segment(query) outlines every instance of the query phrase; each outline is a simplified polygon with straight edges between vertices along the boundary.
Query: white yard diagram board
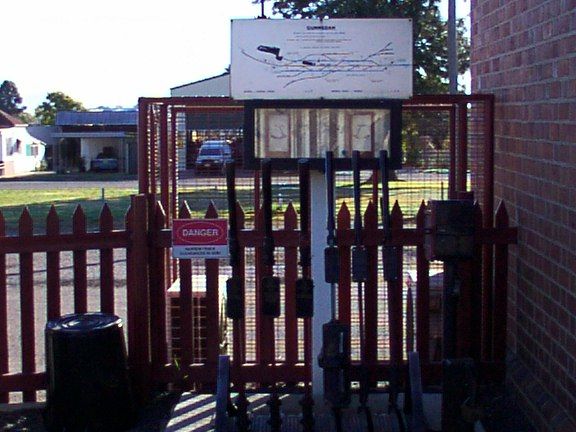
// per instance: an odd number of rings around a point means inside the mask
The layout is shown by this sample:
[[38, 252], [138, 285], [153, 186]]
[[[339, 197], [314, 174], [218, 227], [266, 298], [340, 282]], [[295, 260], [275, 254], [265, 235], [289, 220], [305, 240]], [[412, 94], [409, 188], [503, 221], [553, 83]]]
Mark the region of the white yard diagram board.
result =
[[236, 99], [357, 99], [404, 99], [412, 96], [412, 21], [408, 19], [373, 19], [271, 20], [232, 20], [232, 58], [231, 81], [232, 97]]

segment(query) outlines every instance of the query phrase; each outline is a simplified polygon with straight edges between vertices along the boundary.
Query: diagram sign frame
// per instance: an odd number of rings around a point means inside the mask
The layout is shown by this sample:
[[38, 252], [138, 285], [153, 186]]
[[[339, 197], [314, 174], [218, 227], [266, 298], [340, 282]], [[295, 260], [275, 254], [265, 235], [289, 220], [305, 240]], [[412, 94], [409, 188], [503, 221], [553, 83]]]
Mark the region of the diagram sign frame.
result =
[[261, 159], [271, 158], [274, 169], [297, 170], [298, 160], [303, 158], [309, 160], [312, 169], [323, 169], [325, 152], [330, 149], [334, 154], [334, 167], [338, 170], [351, 170], [351, 154], [355, 149], [361, 152], [360, 169], [378, 169], [378, 151], [387, 149], [390, 159], [390, 168], [400, 170], [402, 159], [402, 100], [252, 100], [244, 102], [244, 167], [248, 169], [259, 169]]
[[267, 19], [247, 20], [232, 20], [231, 85], [231, 96], [238, 100], [265, 99], [276, 100], [293, 99], [407, 99], [413, 95], [413, 35], [411, 19], [333, 19], [279, 20]]
[[174, 258], [187, 259], [197, 258], [214, 259], [225, 258], [229, 256], [228, 237], [228, 221], [225, 219], [174, 219], [172, 227], [172, 254]]

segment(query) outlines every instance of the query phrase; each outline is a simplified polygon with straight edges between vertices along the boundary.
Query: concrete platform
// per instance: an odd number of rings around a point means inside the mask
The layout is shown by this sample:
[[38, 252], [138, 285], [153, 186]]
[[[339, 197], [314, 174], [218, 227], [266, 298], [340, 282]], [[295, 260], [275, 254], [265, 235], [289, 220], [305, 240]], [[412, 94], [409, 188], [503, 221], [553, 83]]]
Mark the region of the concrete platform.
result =
[[[214, 431], [216, 399], [214, 395], [198, 394], [188, 392], [183, 394], [175, 408], [171, 419], [166, 428], [166, 432], [185, 432], [190, 431], [201, 432]], [[398, 429], [395, 417], [387, 413], [388, 398], [386, 394], [370, 395], [369, 404], [373, 415], [375, 430], [385, 432], [396, 432]], [[295, 432], [303, 430], [300, 424], [301, 414], [299, 402], [303, 395], [281, 395], [283, 420], [282, 427], [282, 432]], [[248, 394], [249, 408], [253, 432], [269, 431], [270, 427], [267, 423], [269, 418], [266, 403], [269, 394]], [[436, 430], [440, 429], [441, 394], [424, 394], [425, 412], [431, 429]], [[366, 429], [363, 424], [363, 415], [359, 415], [357, 411], [358, 403], [354, 399], [349, 408], [343, 411], [343, 430], [353, 432], [361, 432]], [[315, 432], [332, 432], [336, 430], [332, 416], [328, 408], [323, 402], [315, 404]], [[236, 430], [231, 420], [228, 431], [232, 432]], [[402, 395], [400, 395], [399, 406], [402, 406]]]

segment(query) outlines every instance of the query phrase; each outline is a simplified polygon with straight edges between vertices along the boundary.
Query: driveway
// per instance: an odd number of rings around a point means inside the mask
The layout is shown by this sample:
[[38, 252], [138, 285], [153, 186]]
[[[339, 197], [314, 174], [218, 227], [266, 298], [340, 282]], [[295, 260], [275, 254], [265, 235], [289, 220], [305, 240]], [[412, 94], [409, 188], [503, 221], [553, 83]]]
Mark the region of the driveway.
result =
[[99, 188], [103, 187], [108, 188], [122, 188], [124, 189], [133, 188], [137, 191], [138, 185], [137, 177], [113, 173], [107, 174], [93, 174], [89, 173], [81, 174], [71, 174], [61, 175], [53, 173], [32, 173], [25, 176], [0, 178], [0, 189], [9, 190], [21, 190], [50, 189], [59, 188], [63, 186], [67, 188]]

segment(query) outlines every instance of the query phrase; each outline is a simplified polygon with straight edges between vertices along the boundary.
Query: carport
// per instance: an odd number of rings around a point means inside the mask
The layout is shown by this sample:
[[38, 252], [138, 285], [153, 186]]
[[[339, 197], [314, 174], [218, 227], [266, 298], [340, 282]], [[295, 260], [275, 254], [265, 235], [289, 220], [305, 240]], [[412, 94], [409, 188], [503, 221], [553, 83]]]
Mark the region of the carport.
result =
[[108, 154], [118, 159], [118, 172], [135, 173], [137, 169], [137, 152], [136, 146], [137, 110], [129, 111], [108, 111], [86, 112], [64, 111], [57, 113], [56, 121], [59, 131], [53, 134], [54, 138], [58, 139], [54, 153], [54, 170], [59, 171], [90, 171], [91, 163], [100, 154]]

